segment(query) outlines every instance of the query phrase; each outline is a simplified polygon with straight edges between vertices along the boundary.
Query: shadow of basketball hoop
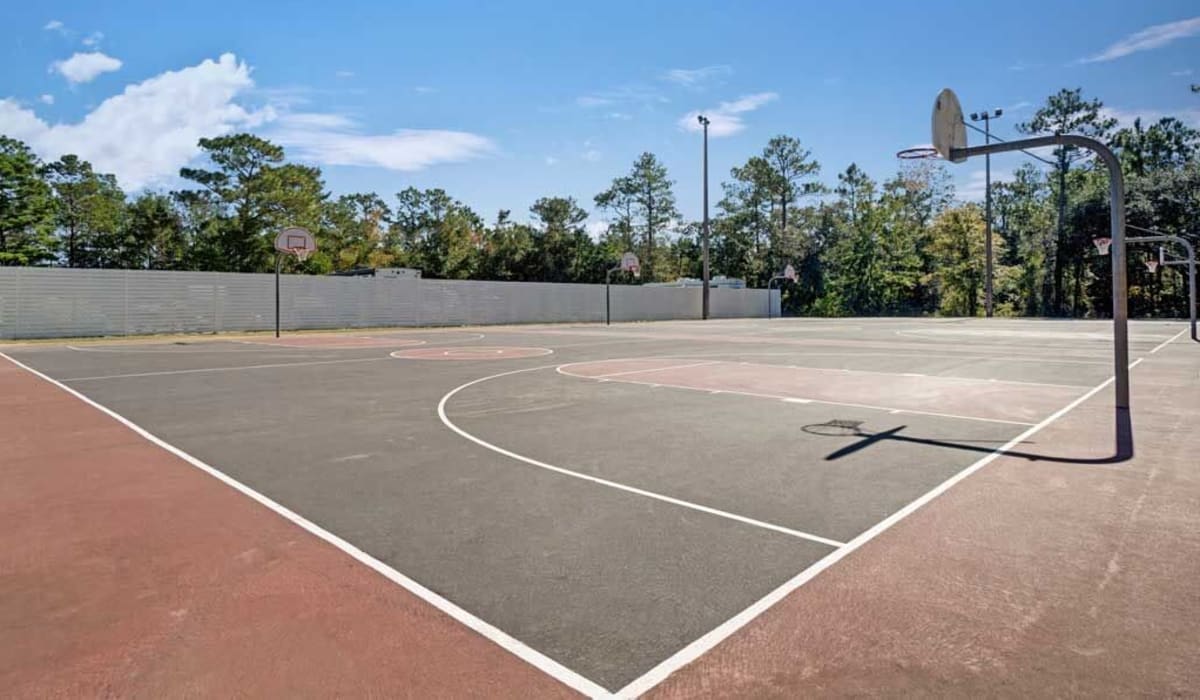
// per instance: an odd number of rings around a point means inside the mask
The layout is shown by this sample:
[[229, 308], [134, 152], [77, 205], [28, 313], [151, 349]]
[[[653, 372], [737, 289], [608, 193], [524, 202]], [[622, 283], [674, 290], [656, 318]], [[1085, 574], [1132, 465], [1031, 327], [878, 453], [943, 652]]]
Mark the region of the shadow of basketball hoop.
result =
[[[987, 443], [991, 445], [1002, 445], [1007, 441], [969, 440], [952, 440], [901, 434], [909, 426], [903, 425], [881, 431], [869, 432], [862, 429], [863, 422], [833, 419], [824, 423], [804, 425], [801, 429], [804, 433], [824, 437], [859, 437], [858, 441], [834, 451], [825, 457], [824, 461], [835, 461], [867, 449], [890, 442], [906, 443], [985, 454], [994, 453], [999, 448], [978, 443]], [[1111, 456], [1098, 458], [1073, 458], [1015, 450], [1004, 450], [1005, 455], [1027, 460], [1071, 464], [1112, 464], [1129, 460], [1133, 455], [1132, 426], [1127, 422], [1124, 430], [1119, 431], [1117, 452]], [[1021, 441], [1020, 445], [1033, 445], [1028, 441]]]

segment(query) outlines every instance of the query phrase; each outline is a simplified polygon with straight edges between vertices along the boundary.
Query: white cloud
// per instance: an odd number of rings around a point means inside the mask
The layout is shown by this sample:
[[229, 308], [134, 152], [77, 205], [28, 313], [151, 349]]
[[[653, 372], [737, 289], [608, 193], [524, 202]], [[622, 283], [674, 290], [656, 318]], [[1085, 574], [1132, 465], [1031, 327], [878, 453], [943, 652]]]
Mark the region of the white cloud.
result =
[[487, 155], [495, 149], [490, 139], [472, 133], [446, 130], [399, 129], [389, 134], [362, 134], [357, 123], [343, 115], [311, 113], [281, 114], [275, 128], [266, 133], [266, 137], [283, 145], [293, 157], [322, 165], [379, 167], [400, 171], [416, 171], [440, 163], [459, 162]]
[[1033, 106], [1032, 102], [1026, 101], [1019, 101], [1005, 108], [1004, 108], [1006, 113], [1015, 112], [1025, 110]]
[[97, 31], [83, 39], [81, 43], [86, 46], [93, 47], [97, 46], [103, 39], [105, 35], [101, 32]]
[[580, 156], [586, 161], [591, 162], [598, 162], [602, 157], [602, 153], [596, 149], [587, 149]]
[[593, 240], [598, 241], [607, 231], [610, 225], [606, 220], [590, 220], [584, 225], [588, 234]]
[[351, 78], [355, 76], [355, 72], [348, 70], [339, 70], [335, 72], [335, 77], [342, 79], [346, 79]]
[[[116, 174], [122, 186], [133, 192], [147, 186], [175, 184], [179, 170], [200, 156], [199, 139], [244, 130], [253, 130], [269, 123], [274, 126], [262, 134], [286, 147], [290, 156], [324, 165], [366, 165], [401, 170], [416, 170], [436, 163], [460, 161], [490, 152], [494, 148], [488, 139], [474, 134], [454, 131], [401, 129], [387, 135], [362, 134], [358, 122], [341, 114], [291, 111], [297, 102], [294, 95], [255, 89], [250, 67], [230, 53], [219, 58], [165, 73], [125, 88], [123, 92], [106, 99], [79, 122], [50, 124], [12, 98], [0, 99], [0, 132], [28, 143], [43, 159], [54, 160], [65, 154], [75, 154], [91, 162], [98, 171]], [[267, 103], [258, 109], [243, 106], [247, 98]]]
[[43, 94], [39, 96], [39, 101], [44, 104], [49, 105], [53, 105], [55, 102], [55, 97], [51, 94]]
[[606, 118], [613, 120], [620, 120], [622, 121], [629, 120], [632, 118], [629, 114], [621, 112], [611, 112], [606, 114]]
[[544, 159], [545, 164], [548, 166], [554, 166], [559, 162], [558, 158], [551, 156], [546, 156]]
[[63, 22], [59, 20], [50, 20], [44, 25], [43, 30], [48, 31], [54, 31], [65, 35], [67, 31]]
[[[958, 199], [967, 202], [984, 203], [986, 195], [986, 170], [981, 169], [970, 172], [966, 181], [959, 183], [956, 187], [956, 195]], [[999, 182], [1009, 181], [1013, 179], [1013, 170], [993, 167], [991, 173], [991, 180], [993, 185]]]
[[650, 106], [656, 104], [670, 102], [667, 98], [654, 89], [638, 85], [627, 85], [607, 90], [595, 91], [576, 98], [575, 103], [578, 107], [591, 108], [619, 104], [640, 104]]
[[1141, 119], [1143, 127], [1147, 127], [1165, 117], [1173, 117], [1194, 128], [1200, 128], [1200, 108], [1188, 108], [1169, 111], [1147, 108], [1134, 108], [1130, 109], [1122, 108], [1105, 107], [1100, 110], [1101, 116], [1114, 118], [1118, 121], [1119, 127], [1131, 127], [1136, 119]]
[[727, 65], [714, 65], [693, 69], [672, 69], [663, 74], [663, 79], [685, 87], [698, 88], [732, 74], [732, 68]]
[[711, 121], [708, 130], [710, 136], [715, 138], [732, 135], [741, 131], [745, 128], [742, 115], [755, 110], [777, 99], [779, 94], [772, 92], [764, 92], [743, 96], [732, 102], [723, 102], [715, 108], [689, 112], [678, 120], [678, 124], [684, 131], [699, 132], [704, 129], [696, 117], [704, 115]]
[[427, 86], [417, 86], [412, 89], [418, 94], [430, 94], [436, 92], [435, 88]]
[[1189, 76], [1193, 73], [1193, 69], [1183, 69], [1179, 70], [1173, 71], [1169, 74], [1172, 76], [1177, 77]]
[[233, 54], [224, 54], [217, 61], [206, 60], [195, 66], [165, 73], [128, 87], [120, 94], [109, 97], [77, 123], [48, 124], [12, 99], [0, 99], [0, 132], [25, 141], [44, 159], [52, 160], [69, 153], [91, 161], [98, 171], [115, 173], [123, 187], [134, 191], [148, 185], [172, 182], [180, 169], [199, 154], [197, 140], [259, 125], [273, 115], [269, 109], [252, 112], [234, 103], [234, 99], [253, 85], [248, 66], [237, 61]]
[[106, 55], [101, 52], [89, 52], [87, 53], [76, 53], [66, 60], [53, 63], [50, 69], [63, 75], [70, 83], [75, 84], [90, 82], [101, 74], [118, 70], [123, 65], [120, 60]]
[[1097, 54], [1080, 60], [1081, 63], [1103, 62], [1123, 57], [1138, 52], [1159, 48], [1180, 39], [1191, 37], [1200, 34], [1200, 16], [1152, 26], [1134, 33], [1119, 40]]

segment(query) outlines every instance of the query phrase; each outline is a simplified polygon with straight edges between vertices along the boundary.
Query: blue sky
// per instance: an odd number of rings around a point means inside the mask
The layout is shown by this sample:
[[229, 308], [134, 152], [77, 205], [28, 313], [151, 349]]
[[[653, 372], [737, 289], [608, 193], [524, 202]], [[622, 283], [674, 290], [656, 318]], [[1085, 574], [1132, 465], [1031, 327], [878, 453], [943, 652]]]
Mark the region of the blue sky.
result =
[[[715, 117], [710, 152], [714, 204], [723, 178], [778, 133], [794, 135], [813, 151], [827, 183], [854, 161], [878, 179], [896, 171], [895, 150], [928, 141], [930, 105], [939, 88], [954, 87], [967, 110], [1001, 106], [1007, 114], [994, 126], [1003, 138], [1053, 91], [1072, 86], [1101, 99], [1122, 120], [1171, 114], [1200, 127], [1200, 97], [1187, 91], [1200, 77], [1200, 7], [1193, 1], [1129, 2], [889, 3], [526, 2], [522, 3], [242, 2], [4, 3], [0, 16], [6, 39], [0, 46], [0, 131], [29, 141], [44, 158], [76, 151], [132, 188], [170, 189], [179, 167], [194, 159], [198, 137], [246, 129], [280, 141], [294, 159], [320, 164], [332, 192], [375, 191], [389, 199], [404, 186], [442, 187], [490, 220], [502, 206], [522, 219], [537, 196], [569, 194], [591, 209], [592, 198], [646, 149], [659, 155], [670, 170], [683, 216], [700, 217], [700, 136], [684, 128], [698, 109]], [[982, 169], [974, 163], [952, 169], [965, 199], [981, 194]], [[1000, 178], [1021, 162], [1005, 156], [993, 164]]]

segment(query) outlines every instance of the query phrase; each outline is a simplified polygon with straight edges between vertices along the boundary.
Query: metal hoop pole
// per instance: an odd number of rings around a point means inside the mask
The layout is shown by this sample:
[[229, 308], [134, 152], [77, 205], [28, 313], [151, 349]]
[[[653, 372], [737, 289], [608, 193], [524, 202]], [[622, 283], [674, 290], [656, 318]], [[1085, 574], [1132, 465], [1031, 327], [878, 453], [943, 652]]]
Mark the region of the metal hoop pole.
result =
[[1112, 301], [1117, 449], [1120, 454], [1132, 454], [1132, 431], [1129, 411], [1130, 407], [1125, 226], [1125, 188], [1120, 164], [1113, 152], [1103, 143], [1095, 139], [1078, 135], [1063, 134], [1015, 141], [993, 143], [960, 149], [951, 149], [950, 160], [954, 161], [976, 156], [1049, 146], [1077, 146], [1093, 151], [1107, 167], [1110, 178], [1110, 213], [1112, 268]]
[[282, 257], [278, 250], [276, 254], [275, 279], [275, 337], [280, 338], [280, 277], [281, 263]]

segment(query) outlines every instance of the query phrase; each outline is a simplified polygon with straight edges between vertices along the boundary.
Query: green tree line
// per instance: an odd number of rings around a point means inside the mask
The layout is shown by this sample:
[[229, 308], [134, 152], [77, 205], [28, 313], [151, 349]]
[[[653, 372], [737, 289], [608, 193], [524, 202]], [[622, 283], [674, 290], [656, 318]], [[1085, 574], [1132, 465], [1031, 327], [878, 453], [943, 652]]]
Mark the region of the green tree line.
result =
[[[669, 172], [653, 153], [644, 153], [590, 202], [609, 224], [597, 239], [587, 233], [588, 212], [573, 197], [545, 196], [530, 206], [526, 224], [501, 209], [490, 222], [443, 190], [408, 188], [388, 198], [375, 193], [329, 194], [318, 168], [287, 162], [283, 148], [251, 133], [200, 139], [203, 167], [183, 168], [181, 190], [125, 195], [116, 179], [72, 154], [44, 163], [22, 142], [0, 135], [0, 264], [83, 267], [261, 272], [273, 269], [272, 235], [283, 226], [302, 226], [316, 233], [320, 250], [305, 262], [287, 261], [291, 271], [319, 274], [362, 267], [414, 267], [435, 278], [600, 283], [623, 251], [634, 250], [642, 260], [643, 280], [664, 281], [700, 275], [700, 224], [680, 217]], [[980, 205], [958, 201], [945, 166], [935, 160], [906, 163], [886, 179], [876, 180], [852, 162], [830, 181], [821, 179], [822, 167], [796, 137], [780, 134], [728, 174], [711, 222], [711, 270], [761, 288], [788, 263], [799, 271], [798, 281], [783, 285], [785, 311], [802, 315], [978, 315], [983, 310], [985, 220]], [[1108, 234], [1108, 175], [1085, 151], [1058, 148], [1017, 169], [1009, 180], [992, 183], [996, 306], [998, 315], [1104, 317], [1109, 306], [1109, 259], [1095, 254], [1091, 239]], [[1076, 89], [1057, 92], [1016, 128], [1023, 134], [1081, 133], [1106, 141], [1118, 154], [1127, 178], [1127, 223], [1200, 240], [1200, 133], [1174, 118], [1120, 125], [1099, 102]], [[1130, 247], [1131, 313], [1141, 316], [1186, 316], [1185, 283], [1177, 268], [1150, 270], [1138, 263], [1158, 256], [1156, 248]]]

